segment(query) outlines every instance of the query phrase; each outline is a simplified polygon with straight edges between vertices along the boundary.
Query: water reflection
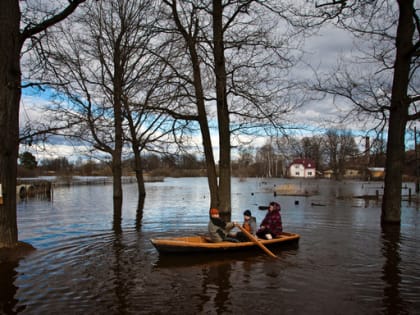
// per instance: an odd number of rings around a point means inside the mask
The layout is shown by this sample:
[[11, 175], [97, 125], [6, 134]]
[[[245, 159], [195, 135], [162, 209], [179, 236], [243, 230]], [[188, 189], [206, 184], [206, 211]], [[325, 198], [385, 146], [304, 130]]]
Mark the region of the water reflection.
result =
[[125, 312], [127, 303], [126, 298], [127, 295], [125, 289], [125, 282], [123, 278], [124, 273], [122, 269], [122, 258], [124, 247], [121, 239], [122, 237], [121, 233], [115, 233], [115, 238], [112, 245], [112, 249], [114, 254], [114, 262], [112, 270], [113, 270], [114, 286], [114, 291], [117, 303], [115, 303], [117, 309], [119, 314], [124, 314]]
[[[243, 182], [233, 179], [232, 192], [232, 219], [241, 221], [243, 209], [250, 209], [260, 222], [266, 213], [257, 208], [273, 200], [281, 203], [285, 230], [301, 234], [298, 248], [273, 250], [280, 259], [273, 260], [258, 248], [255, 252], [174, 257], [159, 255], [150, 243], [149, 238], [198, 234], [206, 233], [207, 227], [208, 188], [205, 178], [183, 178], [148, 184], [146, 197], [139, 205], [136, 185], [125, 185], [121, 229], [114, 229], [111, 185], [56, 188], [53, 203], [43, 200], [35, 200], [19, 203], [18, 214], [20, 238], [36, 247], [37, 251], [14, 265], [0, 265], [0, 313], [13, 314], [145, 314], [252, 313], [264, 314], [276, 309], [288, 314], [332, 314], [413, 313], [420, 308], [420, 299], [417, 293], [420, 277], [418, 228], [420, 215], [416, 208], [403, 204], [401, 228], [380, 229], [380, 208], [375, 200], [336, 198], [338, 182], [314, 181], [322, 194], [315, 196], [274, 196], [271, 188], [283, 180], [270, 179], [263, 186], [258, 179], [249, 179]], [[354, 183], [355, 189], [361, 189], [361, 183]]]
[[382, 279], [385, 283], [384, 290], [384, 296], [383, 301], [385, 313], [390, 314], [408, 314], [404, 304], [405, 304], [400, 294], [401, 276], [401, 271], [399, 266], [401, 261], [400, 252], [400, 225], [382, 225], [382, 253], [385, 259], [383, 267], [383, 275]]
[[203, 268], [202, 293], [202, 308], [200, 309], [200, 313], [205, 313], [214, 312], [218, 314], [231, 313], [231, 306], [229, 295], [232, 286], [230, 282], [231, 264], [217, 264], [215, 265], [211, 265], [207, 268]]
[[15, 284], [15, 280], [18, 274], [14, 269], [18, 266], [18, 262], [0, 262], [0, 314], [16, 314], [24, 310], [26, 307], [25, 305], [21, 305], [17, 308], [18, 301], [15, 297], [18, 288]]
[[135, 227], [137, 231], [139, 231], [141, 227], [142, 223], [143, 213], [145, 201], [145, 197], [144, 196], [138, 198], [138, 202], [136, 214]]

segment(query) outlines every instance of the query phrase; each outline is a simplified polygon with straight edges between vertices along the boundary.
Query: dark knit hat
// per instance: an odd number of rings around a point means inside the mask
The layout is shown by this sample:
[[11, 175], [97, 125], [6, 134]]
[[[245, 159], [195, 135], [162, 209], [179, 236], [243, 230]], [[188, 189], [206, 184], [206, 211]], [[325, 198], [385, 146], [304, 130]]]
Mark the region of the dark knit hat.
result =
[[245, 216], [249, 216], [250, 218], [251, 214], [251, 211], [249, 210], [245, 210], [243, 214]]

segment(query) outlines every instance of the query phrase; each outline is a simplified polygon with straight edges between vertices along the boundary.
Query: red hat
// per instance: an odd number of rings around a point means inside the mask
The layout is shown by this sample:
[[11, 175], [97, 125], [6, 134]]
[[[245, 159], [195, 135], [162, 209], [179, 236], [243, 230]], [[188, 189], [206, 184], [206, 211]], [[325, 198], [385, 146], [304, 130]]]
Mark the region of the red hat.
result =
[[215, 208], [211, 208], [210, 211], [210, 215], [215, 215], [219, 214], [219, 210]]

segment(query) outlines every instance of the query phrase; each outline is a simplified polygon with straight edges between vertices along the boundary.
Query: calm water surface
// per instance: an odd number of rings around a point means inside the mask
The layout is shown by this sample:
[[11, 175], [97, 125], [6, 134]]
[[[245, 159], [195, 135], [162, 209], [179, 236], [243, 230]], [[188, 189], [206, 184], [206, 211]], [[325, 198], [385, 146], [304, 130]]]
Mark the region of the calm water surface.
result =
[[242, 211], [250, 208], [260, 223], [266, 212], [258, 209], [258, 205], [267, 205], [272, 199], [281, 203], [284, 230], [302, 234], [298, 248], [274, 251], [280, 259], [273, 259], [261, 252], [203, 256], [161, 257], [148, 240], [153, 237], [174, 235], [204, 234], [207, 227], [209, 198], [206, 178], [167, 179], [162, 183], [147, 183], [147, 197], [142, 218], [137, 215], [137, 194], [135, 184], [125, 184], [122, 234], [112, 231], [112, 187], [108, 185], [64, 187], [55, 189], [53, 201], [33, 200], [18, 203], [19, 238], [35, 246], [38, 250], [15, 265], [1, 264], [0, 313], [11, 314], [288, 314], [420, 314], [420, 213], [418, 205], [403, 200], [401, 227], [382, 230], [380, 226], [380, 204], [375, 201], [367, 201], [348, 197], [381, 189], [381, 183], [310, 181], [308, 185], [316, 186], [321, 194], [308, 197], [288, 196], [273, 196], [274, 187], [283, 183], [304, 184], [298, 181], [248, 179], [244, 182], [233, 178], [232, 208], [232, 220], [242, 221]]

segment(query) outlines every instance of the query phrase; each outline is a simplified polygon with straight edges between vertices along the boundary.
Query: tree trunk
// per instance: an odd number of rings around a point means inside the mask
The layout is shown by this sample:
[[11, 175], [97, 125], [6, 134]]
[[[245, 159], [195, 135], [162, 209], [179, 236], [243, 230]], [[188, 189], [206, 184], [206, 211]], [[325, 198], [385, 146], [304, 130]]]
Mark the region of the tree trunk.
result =
[[188, 44], [193, 70], [194, 86], [197, 102], [198, 120], [202, 137], [207, 172], [207, 176], [210, 194], [210, 208], [215, 207], [219, 207], [219, 190], [217, 180], [217, 174], [212, 145], [210, 132], [208, 124], [207, 115], [205, 108], [204, 95], [201, 76], [199, 59], [194, 44], [190, 39]]
[[191, 60], [193, 69], [194, 85], [195, 93], [197, 102], [198, 120], [202, 137], [207, 173], [210, 195], [210, 207], [219, 207], [219, 190], [217, 180], [217, 174], [212, 145], [210, 132], [208, 124], [206, 109], [205, 110], [204, 94], [202, 85], [202, 81], [200, 69], [200, 61], [196, 49], [194, 40], [191, 38], [186, 38], [188, 45]]
[[2, 0], [0, 3], [0, 116], [0, 128], [2, 136], [0, 142], [0, 183], [2, 186], [3, 204], [0, 204], [0, 248], [11, 247], [16, 246], [18, 239], [16, 208], [16, 187], [19, 128], [19, 109], [21, 93], [20, 84], [21, 79], [20, 60], [21, 40], [19, 30], [20, 16], [19, 1], [13, 0]]
[[220, 205], [219, 190], [216, 167], [208, 122], [207, 117], [200, 67], [200, 59], [199, 59], [196, 46], [197, 42], [195, 31], [191, 32], [191, 28], [187, 31], [183, 26], [179, 18], [177, 11], [177, 5], [175, 0], [170, 5], [172, 10], [174, 21], [178, 29], [182, 35], [187, 45], [193, 71], [193, 82], [197, 108], [198, 116], [198, 121], [202, 137], [207, 172], [207, 176], [210, 194], [210, 207], [214, 207], [219, 208]]
[[140, 231], [142, 225], [143, 213], [145, 198], [143, 197], [144, 198], [139, 197], [138, 200], [137, 210], [136, 215], [136, 226], [135, 224], [136, 231]]
[[[125, 117], [128, 123], [129, 130], [131, 137], [131, 146], [134, 156], [134, 169], [136, 178], [138, 195], [138, 210], [141, 204], [144, 205], [144, 199], [146, 195], [145, 183], [143, 173], [143, 164], [141, 156], [141, 146], [137, 137], [137, 132], [134, 121], [132, 113], [130, 109], [129, 103], [127, 100], [122, 102], [123, 106], [124, 104]], [[141, 210], [142, 212], [143, 206], [141, 206]]]
[[116, 49], [114, 53], [114, 72], [113, 87], [114, 89], [113, 94], [114, 123], [115, 141], [115, 145], [112, 157], [113, 188], [114, 218], [114, 231], [120, 231], [121, 229], [123, 195], [122, 184], [122, 159], [123, 137], [123, 129], [122, 125], [123, 119], [122, 96], [123, 68], [120, 64], [121, 60], [121, 55], [119, 50], [120, 44], [117, 40]]
[[142, 162], [138, 147], [136, 148], [134, 152], [135, 170], [135, 174], [137, 183], [138, 193], [138, 197], [139, 201], [145, 197], [146, 195], [145, 184], [144, 180]]
[[137, 185], [138, 195], [138, 202], [136, 216], [136, 229], [139, 230], [141, 225], [143, 215], [143, 211], [146, 193], [143, 171], [142, 162], [139, 150], [138, 151], [138, 147], [134, 154], [135, 158], [135, 173]]
[[113, 225], [114, 231], [121, 231], [122, 213], [123, 192], [122, 189], [122, 178], [121, 155], [121, 150], [118, 154], [117, 149], [113, 156], [112, 166], [113, 182], [113, 212], [114, 210], [113, 217]]
[[226, 75], [224, 51], [223, 36], [223, 10], [221, 0], [213, 0], [213, 29], [214, 53], [216, 84], [216, 90], [219, 136], [220, 159], [219, 164], [219, 209], [223, 218], [226, 219], [230, 219], [231, 213], [231, 154], [230, 131], [230, 123], [228, 106], [227, 102], [226, 81]]
[[401, 217], [401, 200], [402, 170], [404, 161], [405, 143], [404, 139], [408, 114], [408, 110], [410, 102], [407, 94], [409, 81], [411, 58], [411, 54], [413, 47], [412, 41], [414, 34], [414, 27], [413, 18], [414, 14], [413, 1], [402, 0], [398, 1], [400, 14], [398, 24], [396, 40], [396, 58], [394, 66], [394, 72], [388, 133], [387, 152], [385, 180], [381, 219], [381, 223], [400, 223]]

